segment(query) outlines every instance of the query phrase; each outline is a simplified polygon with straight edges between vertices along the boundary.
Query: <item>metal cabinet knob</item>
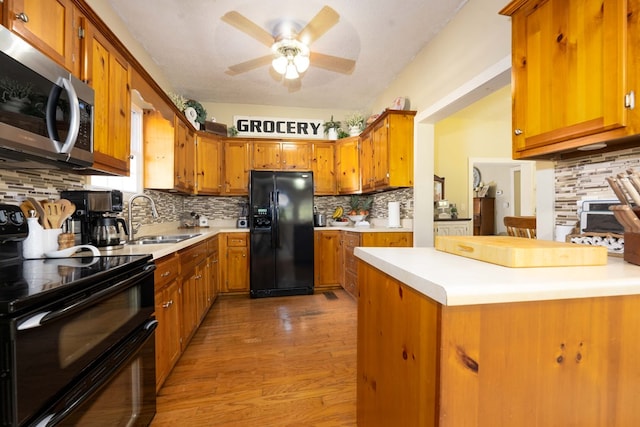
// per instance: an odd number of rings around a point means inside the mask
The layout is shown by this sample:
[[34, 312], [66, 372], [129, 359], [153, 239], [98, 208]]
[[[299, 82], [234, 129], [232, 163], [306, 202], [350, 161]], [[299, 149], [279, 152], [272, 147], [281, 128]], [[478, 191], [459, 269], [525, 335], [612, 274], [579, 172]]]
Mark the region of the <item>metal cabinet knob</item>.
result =
[[523, 133], [521, 129], [515, 129], [514, 132], [515, 135], [518, 136], [522, 134]]
[[27, 15], [23, 12], [15, 14], [15, 18], [19, 20], [25, 22], [23, 23], [28, 23], [29, 21], [29, 19]]

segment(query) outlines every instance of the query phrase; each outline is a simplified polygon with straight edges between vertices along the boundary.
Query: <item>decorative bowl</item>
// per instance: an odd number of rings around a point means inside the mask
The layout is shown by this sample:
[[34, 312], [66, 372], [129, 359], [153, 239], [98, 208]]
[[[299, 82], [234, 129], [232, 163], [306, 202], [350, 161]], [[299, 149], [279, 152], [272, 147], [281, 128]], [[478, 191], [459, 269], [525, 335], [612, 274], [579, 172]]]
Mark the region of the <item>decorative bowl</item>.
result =
[[365, 215], [348, 215], [349, 220], [350, 220], [355, 223], [358, 222], [362, 221], [365, 217]]

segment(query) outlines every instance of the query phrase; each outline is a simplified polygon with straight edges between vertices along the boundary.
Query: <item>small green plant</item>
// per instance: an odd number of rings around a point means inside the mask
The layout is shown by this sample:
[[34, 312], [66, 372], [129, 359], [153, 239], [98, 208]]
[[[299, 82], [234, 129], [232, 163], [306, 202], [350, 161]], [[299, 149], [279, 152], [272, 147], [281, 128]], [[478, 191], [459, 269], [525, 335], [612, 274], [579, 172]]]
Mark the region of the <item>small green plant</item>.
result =
[[363, 115], [361, 113], [357, 112], [348, 116], [345, 120], [345, 125], [349, 127], [349, 128], [356, 127], [362, 130], [364, 126], [365, 119]]
[[236, 127], [235, 126], [231, 126], [233, 127], [228, 128], [228, 136], [233, 137], [237, 136], [238, 135], [238, 131]]
[[171, 92], [169, 92], [168, 95], [171, 100], [180, 112], [184, 112], [187, 106], [187, 99], [183, 96], [182, 95]]
[[323, 125], [324, 127], [324, 133], [326, 134], [328, 133], [330, 129], [336, 129], [337, 132], [341, 125], [340, 121], [334, 121], [334, 118], [332, 114], [330, 121], [325, 121]]
[[337, 132], [338, 134], [338, 139], [340, 139], [345, 138], [350, 136], [350, 134], [341, 128], [338, 128]]

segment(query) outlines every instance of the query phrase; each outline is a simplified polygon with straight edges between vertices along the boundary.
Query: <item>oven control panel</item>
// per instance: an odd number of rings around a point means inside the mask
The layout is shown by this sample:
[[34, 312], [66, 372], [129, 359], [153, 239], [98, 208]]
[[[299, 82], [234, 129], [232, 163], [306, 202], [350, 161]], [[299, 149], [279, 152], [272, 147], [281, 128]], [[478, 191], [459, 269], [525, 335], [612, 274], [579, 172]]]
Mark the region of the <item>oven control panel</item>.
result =
[[28, 234], [27, 222], [23, 213], [18, 206], [4, 204], [0, 204], [0, 240], [6, 241], [11, 240], [20, 240], [26, 238]]

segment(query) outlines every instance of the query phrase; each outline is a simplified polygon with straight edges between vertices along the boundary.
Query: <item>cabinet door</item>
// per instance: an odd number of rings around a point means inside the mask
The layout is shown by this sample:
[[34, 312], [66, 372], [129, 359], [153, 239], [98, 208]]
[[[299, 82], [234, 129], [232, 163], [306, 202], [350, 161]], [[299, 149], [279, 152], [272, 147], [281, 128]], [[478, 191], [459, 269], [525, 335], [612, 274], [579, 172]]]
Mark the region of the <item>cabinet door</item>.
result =
[[175, 174], [174, 183], [175, 189], [189, 194], [194, 193], [195, 189], [195, 135], [188, 125], [176, 116], [175, 121]]
[[323, 287], [340, 284], [341, 260], [341, 231], [315, 231], [314, 254], [314, 267], [315, 275], [314, 286], [319, 287]]
[[248, 176], [249, 166], [248, 143], [243, 141], [225, 141], [224, 158], [224, 194], [231, 195], [248, 195]]
[[306, 143], [281, 142], [281, 169], [288, 170], [310, 170], [310, 145]]
[[77, 53], [72, 51], [73, 45], [72, 41], [73, 33], [73, 3], [69, 0], [14, 0], [10, 3], [11, 7], [8, 16], [10, 29], [19, 35], [59, 64], [71, 71], [74, 67], [74, 61], [77, 57]]
[[392, 111], [388, 115], [384, 122], [386, 129], [381, 129], [375, 148], [381, 157], [376, 166], [377, 182], [381, 184], [376, 186], [378, 190], [382, 185], [392, 188], [413, 186], [414, 164], [414, 140], [413, 142], [415, 112], [407, 111]]
[[335, 155], [335, 143], [319, 143], [313, 143], [312, 168], [314, 175], [314, 183], [315, 187], [314, 192], [315, 195], [334, 195], [336, 192]]
[[336, 163], [338, 174], [337, 185], [339, 194], [352, 194], [360, 192], [361, 187], [360, 183], [359, 144], [359, 137], [350, 137], [341, 139], [337, 143], [337, 163]]
[[123, 57], [119, 55], [109, 42], [91, 24], [85, 23], [85, 38], [82, 44], [82, 49], [86, 66], [84, 77], [94, 90], [95, 103], [94, 108], [94, 163], [93, 168], [110, 174], [129, 175], [130, 137], [130, 67]]
[[375, 179], [374, 188], [384, 188], [389, 186], [389, 179], [390, 175], [389, 170], [389, 142], [388, 133], [389, 119], [387, 118], [377, 125], [376, 126], [373, 131], [373, 143], [374, 181]]
[[[528, 1], [512, 15], [513, 107], [513, 148], [516, 159], [594, 143], [597, 139], [584, 137], [621, 128], [626, 125], [627, 113], [625, 106], [627, 56], [627, 0], [551, 0], [543, 2]], [[555, 144], [575, 138], [583, 138], [583, 142]]]
[[374, 157], [374, 139], [373, 132], [368, 132], [363, 135], [362, 134], [360, 143], [361, 147], [360, 155], [361, 171], [361, 183], [363, 192], [375, 190], [375, 177], [374, 166], [375, 162]]
[[174, 189], [175, 145], [175, 137], [174, 120], [170, 121], [164, 118], [160, 112], [156, 111], [144, 111], [143, 128], [144, 160], [144, 188], [169, 190]]
[[258, 169], [277, 170], [281, 168], [281, 147], [279, 142], [254, 142], [252, 145], [252, 161], [251, 159], [252, 169]]
[[220, 138], [213, 135], [204, 135], [200, 134], [198, 137], [198, 143], [196, 147], [196, 154], [197, 170], [196, 168], [197, 193], [202, 195], [209, 194], [219, 194], [222, 188], [221, 177], [221, 145]]
[[361, 239], [362, 241], [362, 246], [371, 247], [409, 247], [413, 246], [413, 233], [409, 232], [386, 232], [374, 233], [368, 232], [370, 233], [362, 233]]
[[155, 314], [158, 321], [158, 327], [156, 331], [155, 345], [156, 349], [156, 389], [159, 390], [175, 364], [181, 353], [181, 314], [180, 310], [181, 304], [181, 300], [180, 285], [178, 279], [174, 281], [155, 295]]
[[182, 351], [184, 351], [188, 344], [191, 337], [194, 332], [198, 322], [198, 279], [196, 270], [194, 269], [182, 276], [182, 306], [181, 311], [182, 317], [181, 321], [182, 331]]
[[226, 256], [227, 260], [226, 290], [230, 292], [249, 292], [249, 272], [248, 247], [228, 247]]

